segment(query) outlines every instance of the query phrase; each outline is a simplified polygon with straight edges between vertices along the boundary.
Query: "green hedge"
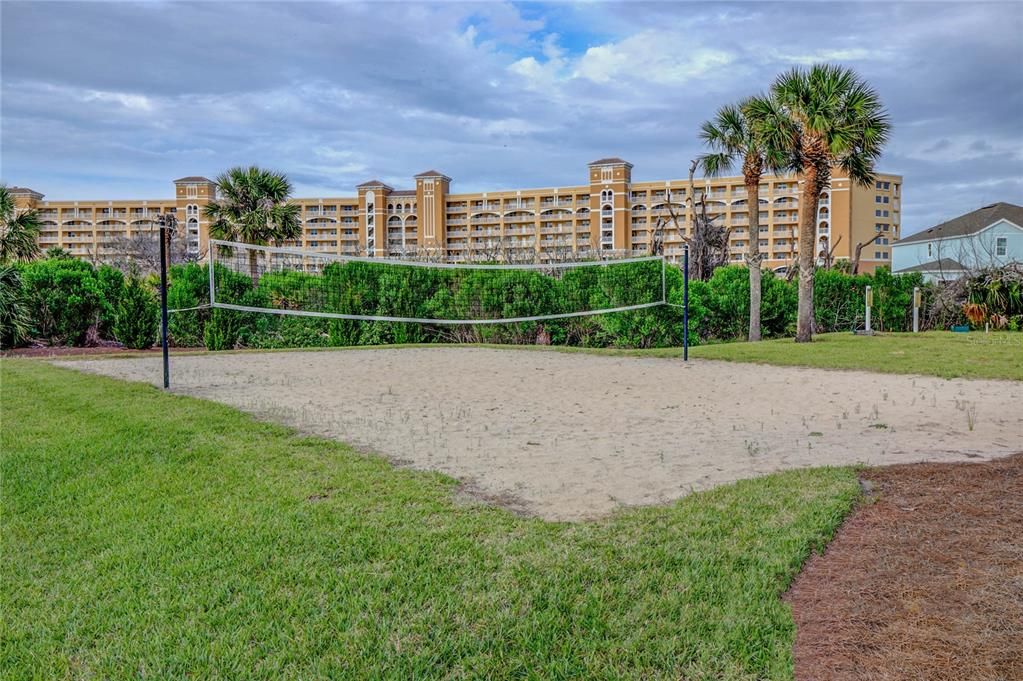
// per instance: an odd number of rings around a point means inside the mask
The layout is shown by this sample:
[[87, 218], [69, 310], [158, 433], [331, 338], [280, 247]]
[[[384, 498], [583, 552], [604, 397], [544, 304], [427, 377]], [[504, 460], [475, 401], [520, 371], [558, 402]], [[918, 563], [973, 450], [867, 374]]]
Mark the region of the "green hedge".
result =
[[[539, 271], [397, 267], [378, 263], [352, 262], [330, 264], [319, 274], [288, 272], [264, 274], [254, 289], [249, 274], [220, 269], [217, 273], [218, 300], [248, 306], [381, 316], [454, 319], [534, 316], [647, 302], [660, 297], [660, 262], [645, 262], [573, 269], [556, 279]], [[668, 266], [664, 280], [671, 305], [617, 313], [525, 323], [463, 326], [361, 321], [208, 309], [210, 280], [205, 264], [173, 265], [169, 274], [168, 304], [171, 309], [200, 308], [169, 315], [169, 331], [173, 345], [214, 349], [337, 346], [402, 343], [473, 342], [639, 348], [681, 345], [682, 277], [678, 267]], [[147, 297], [133, 288], [130, 305], [120, 305], [126, 289], [125, 277], [115, 269], [66, 258], [51, 258], [20, 266], [22, 293], [32, 320], [32, 336], [53, 343], [81, 344], [94, 337], [112, 338], [118, 310], [147, 309]], [[912, 289], [919, 285], [925, 290], [925, 306], [933, 290], [917, 275], [893, 276], [884, 268], [873, 274], [852, 276], [835, 270], [819, 270], [814, 281], [817, 332], [846, 331], [863, 326], [864, 286], [874, 287], [874, 328], [889, 331], [910, 330]], [[748, 273], [742, 265], [718, 268], [710, 280], [690, 282], [690, 342], [694, 344], [743, 339], [748, 325]], [[797, 303], [796, 285], [766, 271], [763, 279], [762, 326], [764, 337], [788, 336], [794, 332]], [[132, 285], [143, 286], [155, 297], [155, 278]], [[134, 338], [149, 334], [144, 328]]]

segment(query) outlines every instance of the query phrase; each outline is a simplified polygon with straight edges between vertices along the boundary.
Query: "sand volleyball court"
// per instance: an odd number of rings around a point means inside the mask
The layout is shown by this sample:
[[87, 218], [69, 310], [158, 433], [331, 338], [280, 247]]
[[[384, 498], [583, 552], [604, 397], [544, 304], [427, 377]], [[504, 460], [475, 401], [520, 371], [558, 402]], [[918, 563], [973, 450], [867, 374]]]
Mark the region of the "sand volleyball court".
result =
[[[1023, 449], [1023, 383], [894, 375], [705, 361], [604, 356], [575, 353], [454, 347], [223, 354], [172, 357], [173, 391], [224, 403], [266, 419], [375, 451], [404, 466], [441, 471], [464, 481], [471, 494], [521, 512], [564, 521], [596, 517], [622, 506], [660, 504], [712, 486], [783, 469], [807, 466], [977, 460], [1005, 455]], [[159, 356], [140, 358], [61, 361], [56, 364], [123, 379], [159, 384], [162, 375]]]

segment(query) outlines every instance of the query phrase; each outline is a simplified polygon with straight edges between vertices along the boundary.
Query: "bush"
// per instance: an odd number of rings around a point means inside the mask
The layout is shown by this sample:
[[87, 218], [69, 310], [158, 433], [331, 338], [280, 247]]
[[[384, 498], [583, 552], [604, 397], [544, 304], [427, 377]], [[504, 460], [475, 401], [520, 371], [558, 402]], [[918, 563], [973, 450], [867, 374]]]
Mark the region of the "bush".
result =
[[99, 290], [100, 299], [99, 323], [98, 328], [101, 338], [113, 338], [113, 329], [117, 319], [117, 311], [121, 295], [125, 285], [125, 278], [122, 272], [116, 268], [108, 265], [100, 265], [96, 270], [97, 285]]
[[159, 326], [159, 308], [152, 291], [136, 276], [131, 276], [123, 286], [117, 307], [115, 325], [113, 331], [116, 339], [126, 347], [134, 349], [146, 349], [152, 346], [156, 340]]
[[79, 345], [85, 342], [90, 330], [97, 326], [102, 305], [101, 293], [94, 269], [89, 263], [74, 259], [55, 258], [33, 262], [23, 268], [22, 285], [32, 320], [32, 335], [44, 339], [51, 345], [63, 344]]
[[[396, 268], [383, 263], [355, 261], [329, 264], [320, 273], [272, 272], [262, 275], [254, 289], [250, 276], [217, 265], [217, 300], [257, 308], [289, 309], [372, 316], [450, 319], [528, 317], [637, 304], [656, 300], [661, 294], [660, 262], [649, 262], [573, 268], [557, 276], [533, 269], [454, 269], [419, 267]], [[168, 306], [172, 309], [200, 308], [169, 315], [169, 331], [172, 344], [220, 350], [241, 347], [270, 348], [442, 342], [478, 342], [636, 348], [678, 346], [682, 337], [682, 275], [677, 266], [665, 269], [664, 284], [670, 306], [534, 322], [458, 326], [304, 317], [209, 308], [209, 269], [203, 264], [174, 265], [169, 272]], [[1000, 311], [996, 322], [1012, 329], [1021, 326], [1023, 290], [1018, 272], [986, 273], [983, 278], [960, 284], [956, 295], [946, 295], [945, 289], [924, 284], [919, 274], [895, 276], [882, 267], [875, 274], [854, 276], [834, 269], [815, 271], [816, 332], [846, 331], [863, 325], [864, 287], [873, 286], [875, 329], [897, 331], [910, 329], [913, 287], [920, 286], [925, 294], [925, 325], [943, 317], [935, 311], [955, 302], [954, 313], [961, 316], [962, 301], [977, 299]], [[127, 346], [153, 339], [144, 329], [135, 334], [118, 315], [129, 286], [117, 270], [61, 257], [24, 266], [21, 289], [32, 319], [32, 332], [53, 342], [81, 343], [94, 325], [104, 335], [118, 323], [119, 337]], [[744, 339], [748, 323], [748, 271], [740, 265], [717, 268], [709, 281], [690, 281], [690, 344]], [[765, 338], [791, 335], [795, 328], [797, 285], [765, 271], [762, 281], [762, 331]], [[145, 307], [139, 292], [154, 285], [135, 280], [125, 309]], [[5, 344], [14, 339], [9, 324], [1, 330]]]
[[175, 346], [184, 347], [198, 347], [204, 345], [205, 327], [212, 312], [208, 309], [190, 310], [209, 303], [209, 279], [207, 266], [192, 263], [172, 266], [168, 273], [168, 308], [187, 310], [169, 315], [168, 324], [169, 341]]
[[21, 273], [17, 266], [11, 265], [0, 265], [0, 349], [6, 349], [20, 345], [28, 339], [32, 326], [31, 316], [27, 300], [22, 289]]

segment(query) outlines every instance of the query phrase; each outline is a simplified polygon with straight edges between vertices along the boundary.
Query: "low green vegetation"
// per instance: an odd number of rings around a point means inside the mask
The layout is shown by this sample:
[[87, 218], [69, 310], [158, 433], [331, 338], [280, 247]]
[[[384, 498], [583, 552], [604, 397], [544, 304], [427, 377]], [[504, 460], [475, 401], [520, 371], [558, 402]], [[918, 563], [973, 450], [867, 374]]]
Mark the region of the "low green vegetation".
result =
[[[435, 270], [354, 262], [327, 266], [320, 275], [297, 272], [264, 274], [253, 288], [250, 274], [219, 269], [216, 274], [219, 300], [245, 306], [383, 316], [453, 319], [536, 316], [649, 302], [661, 298], [660, 263], [643, 263], [571, 270], [558, 280], [535, 271]], [[590, 348], [655, 348], [681, 345], [682, 275], [674, 265], [666, 270], [665, 284], [668, 300], [674, 305], [628, 312], [529, 323], [459, 327], [282, 316], [222, 310], [200, 310], [172, 315], [171, 333], [177, 345], [214, 349], [308, 347], [448, 342], [526, 345], [545, 344]], [[872, 275], [854, 276], [823, 269], [816, 274], [818, 327], [823, 331], [848, 330], [862, 325], [864, 287], [872, 285], [875, 297], [874, 321], [880, 329], [909, 329], [913, 287], [923, 285], [920, 275], [893, 276], [885, 270]], [[690, 342], [696, 344], [744, 337], [748, 326], [749, 278], [744, 266], [719, 267], [709, 280], [690, 282]], [[765, 337], [792, 336], [798, 299], [795, 284], [766, 272], [763, 278], [762, 329]], [[209, 280], [206, 266], [188, 265], [173, 268], [169, 302], [172, 308], [192, 309], [209, 301]]]
[[[646, 262], [574, 269], [557, 278], [532, 270], [469, 270], [394, 266], [381, 263], [351, 262], [328, 264], [321, 273], [273, 272], [253, 277], [246, 262], [239, 271], [217, 268], [218, 300], [249, 307], [379, 316], [450, 319], [529, 317], [653, 302], [661, 297], [661, 263]], [[187, 311], [170, 314], [171, 345], [215, 350], [335, 347], [419, 343], [480, 343], [630, 349], [669, 348], [681, 345], [682, 276], [676, 266], [666, 268], [664, 285], [670, 305], [625, 312], [526, 323], [464, 326], [359, 321], [209, 309], [209, 279], [207, 266], [191, 263], [171, 267], [168, 307]], [[948, 329], [953, 323], [1018, 331], [1023, 330], [1023, 278], [1015, 265], [940, 286], [924, 284], [919, 274], [895, 276], [883, 268], [870, 275], [851, 275], [833, 268], [815, 271], [815, 322], [818, 333], [847, 332], [863, 326], [864, 289], [869, 285], [874, 289], [873, 326], [882, 332], [907, 331], [911, 328], [913, 288], [922, 287], [922, 329]], [[95, 266], [60, 254], [42, 260], [8, 265], [7, 275], [0, 271], [0, 343], [6, 347], [31, 338], [53, 345], [78, 345], [119, 339], [114, 330], [123, 296], [130, 292], [135, 306], [144, 302], [136, 288], [125, 288], [125, 276], [112, 266]], [[690, 283], [690, 344], [696, 345], [744, 339], [748, 328], [750, 280], [744, 266], [718, 267], [708, 280]], [[762, 279], [761, 331], [766, 339], [793, 336], [798, 296], [795, 284], [766, 272]], [[155, 295], [156, 277], [149, 275], [142, 285]], [[133, 337], [134, 345], [144, 343], [149, 334]]]
[[342, 444], [301, 436], [220, 405], [23, 360], [3, 360], [2, 499], [3, 578], [0, 582], [0, 676], [7, 678], [492, 678], [789, 679], [792, 674], [793, 622], [780, 597], [811, 551], [822, 548], [859, 496], [854, 470], [812, 469], [768, 476], [690, 496], [670, 506], [628, 510], [596, 522], [569, 524], [517, 517], [501, 509], [458, 499], [456, 481], [439, 474], [396, 470], [382, 459], [360, 455]]
[[114, 335], [125, 347], [133, 349], [146, 349], [152, 346], [157, 338], [159, 323], [159, 309], [153, 294], [138, 276], [134, 275], [127, 279], [120, 294], [115, 315]]
[[813, 344], [796, 344], [788, 338], [754, 343], [728, 343], [692, 348], [691, 356], [698, 358], [781, 365], [795, 365], [837, 369], [852, 369], [890, 373], [933, 375], [946, 378], [977, 378], [1023, 380], [1023, 337], [1020, 333], [1000, 332], [971, 332], [967, 334], [934, 331], [918, 334], [886, 334], [867, 337], [846, 333], [815, 336]]

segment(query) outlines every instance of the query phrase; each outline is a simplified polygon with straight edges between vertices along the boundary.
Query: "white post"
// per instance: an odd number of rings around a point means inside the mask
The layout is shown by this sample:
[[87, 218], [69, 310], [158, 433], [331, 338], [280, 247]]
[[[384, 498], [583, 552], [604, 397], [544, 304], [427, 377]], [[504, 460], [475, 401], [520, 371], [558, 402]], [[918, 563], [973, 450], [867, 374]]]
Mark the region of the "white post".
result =
[[921, 295], [919, 287], [914, 287], [913, 298], [913, 332], [915, 333], [919, 332], [919, 310], [921, 302]]
[[865, 292], [865, 332], [868, 334], [872, 333], [871, 326], [871, 317], [872, 295], [872, 287], [868, 285]]

